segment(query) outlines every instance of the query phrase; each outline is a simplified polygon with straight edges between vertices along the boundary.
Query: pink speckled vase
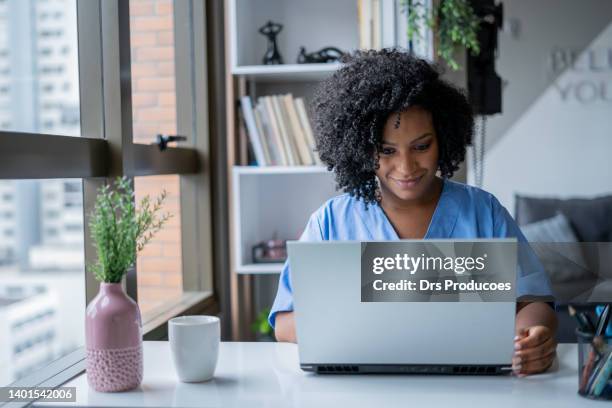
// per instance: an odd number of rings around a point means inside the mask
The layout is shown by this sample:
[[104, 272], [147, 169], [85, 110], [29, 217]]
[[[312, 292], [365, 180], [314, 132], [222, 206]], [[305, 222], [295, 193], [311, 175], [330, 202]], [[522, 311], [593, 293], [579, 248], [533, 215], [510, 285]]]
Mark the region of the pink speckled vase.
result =
[[140, 385], [143, 373], [142, 328], [140, 311], [136, 302], [128, 297], [119, 283], [101, 283], [98, 295], [87, 305], [86, 316], [86, 365], [87, 379], [90, 386], [97, 391], [104, 392], [116, 392], [130, 390]]

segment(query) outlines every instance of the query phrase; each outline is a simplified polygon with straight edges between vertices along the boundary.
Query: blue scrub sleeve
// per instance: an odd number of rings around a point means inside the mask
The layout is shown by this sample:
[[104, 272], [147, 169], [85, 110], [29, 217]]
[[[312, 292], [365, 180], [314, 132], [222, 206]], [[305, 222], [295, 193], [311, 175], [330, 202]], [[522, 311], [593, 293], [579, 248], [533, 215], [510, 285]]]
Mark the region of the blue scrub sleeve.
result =
[[516, 237], [518, 244], [517, 251], [518, 269], [516, 295], [518, 300], [522, 297], [530, 297], [542, 298], [543, 301], [554, 302], [554, 299], [548, 276], [537, 256], [531, 247], [515, 221], [504, 207], [495, 199], [496, 212], [494, 230], [495, 228], [495, 236], [502, 237]]
[[[294, 311], [290, 268], [289, 265], [289, 260], [287, 260], [283, 267], [280, 275], [277, 293], [268, 318], [268, 323], [275, 329], [275, 322], [276, 314], [279, 312]], [[323, 236], [318, 218], [318, 213], [314, 213], [310, 218], [303, 233], [299, 239], [301, 241], [319, 241], [323, 240]]]

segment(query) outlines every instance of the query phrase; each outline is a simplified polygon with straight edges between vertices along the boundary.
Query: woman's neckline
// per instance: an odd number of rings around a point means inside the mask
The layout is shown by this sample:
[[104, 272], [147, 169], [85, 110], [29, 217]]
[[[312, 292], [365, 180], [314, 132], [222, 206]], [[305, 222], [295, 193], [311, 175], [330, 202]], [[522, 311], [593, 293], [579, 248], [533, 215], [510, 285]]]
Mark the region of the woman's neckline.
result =
[[[442, 182], [442, 189], [434, 210], [425, 234], [422, 239], [428, 239], [433, 225], [436, 225], [436, 221], [439, 216], [440, 209], [446, 194], [448, 190], [448, 185], [449, 181], [445, 178], [441, 178]], [[394, 227], [389, 218], [382, 207], [380, 203], [377, 204], [378, 209], [383, 217], [385, 222], [387, 226], [393, 233], [395, 239], [400, 240], [402, 239], [397, 232]]]

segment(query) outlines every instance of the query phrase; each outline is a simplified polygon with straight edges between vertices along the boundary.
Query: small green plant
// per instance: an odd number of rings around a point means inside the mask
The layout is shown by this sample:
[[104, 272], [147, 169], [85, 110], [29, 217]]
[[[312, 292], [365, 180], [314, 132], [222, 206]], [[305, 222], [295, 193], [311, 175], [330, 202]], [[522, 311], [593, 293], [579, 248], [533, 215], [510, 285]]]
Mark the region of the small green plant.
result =
[[134, 192], [128, 179], [119, 177], [115, 181], [113, 189], [110, 185], [105, 185], [98, 190], [95, 207], [90, 215], [89, 224], [93, 243], [97, 251], [98, 258], [96, 263], [88, 266], [88, 270], [93, 273], [98, 281], [109, 283], [119, 283], [125, 274], [135, 263], [137, 254], [153, 237], [172, 215], [168, 213], [159, 214], [167, 194], [165, 190], [152, 202], [149, 196], [145, 196], [136, 208], [134, 200]]
[[268, 322], [268, 316], [270, 312], [270, 308], [265, 308], [258, 314], [255, 320], [251, 325], [251, 331], [256, 334], [264, 336], [272, 336], [272, 328]]
[[407, 14], [407, 35], [409, 40], [413, 40], [418, 33], [420, 27], [426, 26], [437, 32], [439, 39], [437, 53], [454, 71], [460, 68], [452, 55], [456, 46], [462, 46], [473, 55], [477, 55], [481, 52], [477, 36], [480, 25], [480, 20], [468, 0], [441, 0], [438, 6], [430, 12], [421, 0], [402, 0], [402, 8]]

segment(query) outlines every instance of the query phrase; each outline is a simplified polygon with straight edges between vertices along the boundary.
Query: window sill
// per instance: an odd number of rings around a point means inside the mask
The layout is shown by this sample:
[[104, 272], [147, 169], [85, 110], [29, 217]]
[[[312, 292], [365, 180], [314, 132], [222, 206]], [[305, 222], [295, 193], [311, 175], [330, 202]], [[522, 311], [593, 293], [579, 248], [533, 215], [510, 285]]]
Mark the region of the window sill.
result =
[[[210, 291], [205, 292], [186, 292], [170, 304], [158, 307], [150, 312], [148, 317], [143, 323], [143, 332], [146, 340], [159, 340], [167, 337], [167, 321], [176, 316], [184, 314], [194, 314], [199, 313], [218, 314], [218, 305], [216, 299]], [[35, 386], [42, 387], [57, 387], [84, 371], [85, 367], [85, 348], [82, 347], [63, 357], [62, 357], [43, 368], [7, 386], [12, 387], [31, 387]], [[12, 407], [24, 406], [29, 403], [10, 405]], [[8, 405], [0, 401], [0, 407]]]
[[172, 300], [172, 302], [156, 308], [150, 311], [143, 319], [143, 331], [145, 340], [159, 340], [167, 338], [167, 322], [172, 318], [180, 315], [191, 314], [218, 314], [218, 305], [216, 299], [211, 291], [194, 291], [192, 292], [185, 292], [179, 297]]
[[[48, 365], [6, 386], [8, 387], [58, 387], [81, 373], [85, 370], [85, 347], [80, 347], [72, 352], [52, 362]], [[6, 402], [0, 401], [0, 407], [20, 408], [29, 405], [34, 399], [28, 402]]]

